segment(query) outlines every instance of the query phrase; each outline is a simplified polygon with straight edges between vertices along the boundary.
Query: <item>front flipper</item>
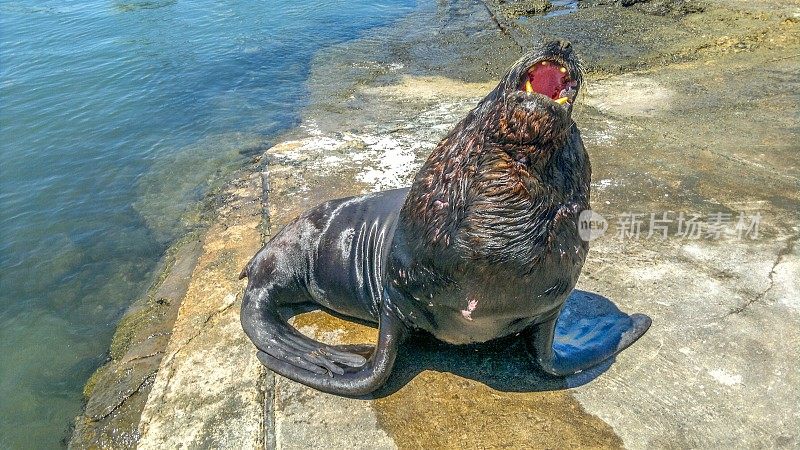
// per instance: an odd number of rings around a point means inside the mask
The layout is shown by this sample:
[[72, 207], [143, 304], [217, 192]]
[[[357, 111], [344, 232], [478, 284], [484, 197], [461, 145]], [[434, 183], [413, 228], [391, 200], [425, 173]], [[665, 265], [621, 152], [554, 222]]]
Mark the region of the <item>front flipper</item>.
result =
[[[348, 354], [355, 358], [363, 358], [360, 354], [364, 353], [364, 346], [334, 346], [323, 352], [301, 353], [284, 354], [282, 348], [274, 349], [266, 348], [259, 351], [257, 355], [260, 362], [273, 371], [285, 377], [319, 390], [337, 395], [358, 396], [367, 394], [381, 387], [389, 376], [397, 354], [399, 344], [407, 336], [407, 328], [387, 306], [383, 306], [379, 320], [379, 333], [377, 346], [367, 360], [359, 365], [352, 364], [334, 365], [338, 370], [332, 370], [327, 364], [331, 362], [329, 358], [332, 351], [338, 354]], [[301, 335], [304, 347], [313, 346], [328, 346]], [[320, 360], [329, 362], [321, 365]]]
[[564, 376], [576, 373], [592, 367], [612, 357], [632, 344], [647, 331], [651, 324], [651, 320], [648, 316], [641, 314], [628, 315], [622, 312], [607, 298], [589, 292], [574, 290], [566, 301], [559, 314], [531, 328], [527, 343], [537, 362], [545, 372], [557, 376]]

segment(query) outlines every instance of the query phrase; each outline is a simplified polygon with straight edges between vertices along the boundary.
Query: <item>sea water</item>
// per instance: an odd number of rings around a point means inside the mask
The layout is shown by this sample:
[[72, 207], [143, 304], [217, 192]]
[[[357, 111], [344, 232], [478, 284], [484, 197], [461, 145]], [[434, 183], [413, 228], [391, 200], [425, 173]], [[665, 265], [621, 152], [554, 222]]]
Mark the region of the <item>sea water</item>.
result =
[[366, 0], [288, 1], [139, 0], [27, 1], [0, 0], [0, 448], [57, 448], [82, 405], [81, 389], [90, 374], [103, 362], [114, 327], [128, 305], [144, 292], [167, 245], [191, 227], [191, 210], [215, 182], [267, 147], [276, 134], [294, 125], [311, 88], [305, 83], [313, 55], [331, 45], [358, 37], [364, 30], [391, 22], [414, 8], [414, 0], [376, 2]]

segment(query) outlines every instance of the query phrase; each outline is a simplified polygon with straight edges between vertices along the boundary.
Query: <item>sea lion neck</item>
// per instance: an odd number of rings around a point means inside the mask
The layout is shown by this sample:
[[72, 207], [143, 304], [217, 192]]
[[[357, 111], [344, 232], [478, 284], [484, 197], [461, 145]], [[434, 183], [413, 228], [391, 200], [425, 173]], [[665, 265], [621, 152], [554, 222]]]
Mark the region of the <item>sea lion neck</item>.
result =
[[439, 264], [449, 261], [455, 264], [464, 259], [482, 259], [514, 265], [523, 271], [534, 263], [546, 249], [550, 235], [559, 224], [551, 220], [564, 208], [570, 217], [588, 208], [590, 167], [576, 127], [571, 127], [558, 139], [540, 146], [501, 144], [488, 141], [475, 127], [475, 122], [469, 116], [439, 144], [417, 174], [400, 213], [402, 226], [399, 232], [406, 244], [418, 255], [425, 255]]

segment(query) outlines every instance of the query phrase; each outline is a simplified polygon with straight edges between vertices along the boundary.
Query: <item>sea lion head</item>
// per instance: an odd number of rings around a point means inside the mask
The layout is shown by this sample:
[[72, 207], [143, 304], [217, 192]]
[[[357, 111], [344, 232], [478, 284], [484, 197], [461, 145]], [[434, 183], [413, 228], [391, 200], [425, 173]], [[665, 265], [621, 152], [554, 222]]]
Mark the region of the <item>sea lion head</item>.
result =
[[512, 66], [495, 89], [483, 100], [477, 111], [483, 115], [483, 125], [487, 141], [499, 144], [532, 145], [539, 147], [562, 142], [572, 124], [571, 114], [573, 105], [582, 83], [582, 73], [580, 63], [569, 42], [562, 40], [556, 40], [547, 43], [540, 48], [525, 55]]

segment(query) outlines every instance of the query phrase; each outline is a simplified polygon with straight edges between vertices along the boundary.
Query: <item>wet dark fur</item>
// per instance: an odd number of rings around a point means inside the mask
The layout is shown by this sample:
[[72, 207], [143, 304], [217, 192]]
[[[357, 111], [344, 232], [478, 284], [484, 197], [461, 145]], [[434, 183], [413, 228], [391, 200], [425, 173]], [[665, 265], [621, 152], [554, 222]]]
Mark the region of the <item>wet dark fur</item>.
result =
[[[577, 280], [589, 246], [577, 236], [577, 219], [580, 212], [589, 207], [591, 168], [578, 129], [565, 108], [538, 97], [532, 98], [519, 91], [520, 80], [534, 60], [558, 54], [576, 80], [582, 77], [572, 54], [548, 47], [517, 62], [498, 86], [437, 146], [416, 176], [401, 212], [387, 275], [395, 288], [407, 301], [405, 305], [419, 317], [414, 323], [446, 341], [456, 343], [483, 341], [520, 331], [541, 315], [558, 308]], [[462, 325], [470, 301], [477, 302], [468, 327]]]

